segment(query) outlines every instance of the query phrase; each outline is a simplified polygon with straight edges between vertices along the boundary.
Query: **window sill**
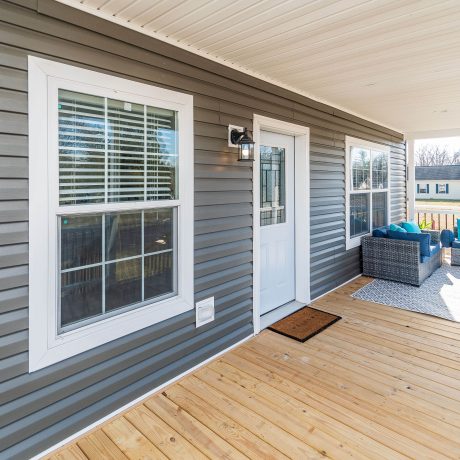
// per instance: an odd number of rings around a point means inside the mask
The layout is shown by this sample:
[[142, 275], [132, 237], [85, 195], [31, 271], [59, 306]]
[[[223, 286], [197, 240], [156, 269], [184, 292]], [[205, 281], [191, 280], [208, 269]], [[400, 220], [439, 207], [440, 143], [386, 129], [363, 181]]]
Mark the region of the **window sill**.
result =
[[30, 348], [29, 355], [29, 372], [33, 372], [106, 343], [128, 335], [137, 331], [191, 310], [194, 308], [192, 301], [186, 301], [183, 297], [178, 296], [117, 315], [59, 335], [52, 331], [48, 330], [48, 338], [44, 333], [39, 337], [28, 339], [36, 345]]
[[365, 236], [369, 236], [371, 235], [370, 231], [369, 233], [361, 235], [360, 236], [349, 239], [346, 240], [346, 249], [347, 251], [355, 248], [361, 246], [361, 238]]

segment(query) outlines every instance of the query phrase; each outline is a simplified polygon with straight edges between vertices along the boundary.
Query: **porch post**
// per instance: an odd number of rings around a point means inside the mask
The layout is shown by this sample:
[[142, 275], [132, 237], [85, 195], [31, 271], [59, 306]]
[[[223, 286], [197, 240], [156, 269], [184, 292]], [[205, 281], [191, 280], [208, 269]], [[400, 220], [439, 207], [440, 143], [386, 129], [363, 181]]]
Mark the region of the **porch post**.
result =
[[414, 220], [415, 216], [415, 165], [414, 144], [414, 140], [412, 139], [406, 141], [407, 167], [406, 183], [407, 197], [407, 216], [408, 220]]

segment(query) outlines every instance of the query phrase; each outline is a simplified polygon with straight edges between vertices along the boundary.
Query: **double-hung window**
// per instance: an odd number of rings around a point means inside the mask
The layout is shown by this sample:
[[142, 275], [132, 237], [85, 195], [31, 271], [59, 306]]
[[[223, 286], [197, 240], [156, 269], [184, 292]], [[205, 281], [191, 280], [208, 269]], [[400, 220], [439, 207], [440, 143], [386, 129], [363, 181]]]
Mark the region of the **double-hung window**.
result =
[[30, 371], [35, 370], [184, 312], [193, 308], [193, 104], [191, 96], [91, 71], [31, 57], [29, 61], [30, 175]]
[[390, 218], [390, 150], [388, 146], [346, 136], [346, 248], [350, 249], [360, 245], [362, 236], [369, 234], [375, 228], [389, 224]]

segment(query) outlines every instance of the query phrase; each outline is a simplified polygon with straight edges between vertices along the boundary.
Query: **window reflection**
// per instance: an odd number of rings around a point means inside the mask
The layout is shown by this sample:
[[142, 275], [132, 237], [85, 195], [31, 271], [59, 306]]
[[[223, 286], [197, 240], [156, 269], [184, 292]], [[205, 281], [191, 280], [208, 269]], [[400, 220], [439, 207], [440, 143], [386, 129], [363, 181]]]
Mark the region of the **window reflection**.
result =
[[61, 328], [66, 328], [83, 321], [88, 322], [92, 318], [100, 319], [116, 310], [130, 308], [135, 308], [156, 297], [167, 297], [175, 294], [176, 253], [175, 230], [177, 224], [175, 208], [161, 208], [131, 212], [115, 212], [100, 214], [74, 215], [61, 216], [59, 220], [61, 257], [60, 258], [60, 288]]
[[369, 150], [360, 148], [353, 147], [351, 150], [352, 182], [352, 190], [365, 190], [370, 188], [370, 163], [371, 159]]

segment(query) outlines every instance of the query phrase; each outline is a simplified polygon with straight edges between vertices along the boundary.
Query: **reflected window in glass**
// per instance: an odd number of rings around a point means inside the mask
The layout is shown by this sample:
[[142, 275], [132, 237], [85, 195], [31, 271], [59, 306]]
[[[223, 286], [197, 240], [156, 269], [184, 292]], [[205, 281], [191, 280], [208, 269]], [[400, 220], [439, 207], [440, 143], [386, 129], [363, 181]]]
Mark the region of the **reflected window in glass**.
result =
[[353, 237], [366, 234], [369, 232], [370, 228], [370, 205], [369, 194], [353, 194], [350, 198], [350, 236]]
[[387, 217], [388, 213], [387, 206], [387, 196], [389, 195], [385, 192], [374, 192], [372, 195], [372, 228], [376, 228], [387, 225]]
[[177, 223], [175, 207], [131, 212], [126, 212], [60, 216], [59, 220], [61, 257], [60, 270], [60, 304], [61, 312], [60, 330], [68, 330], [104, 318], [116, 310], [126, 310], [144, 305], [147, 300], [171, 297], [177, 293], [177, 258], [176, 229]]
[[372, 150], [372, 189], [388, 189], [388, 153], [386, 152]]

